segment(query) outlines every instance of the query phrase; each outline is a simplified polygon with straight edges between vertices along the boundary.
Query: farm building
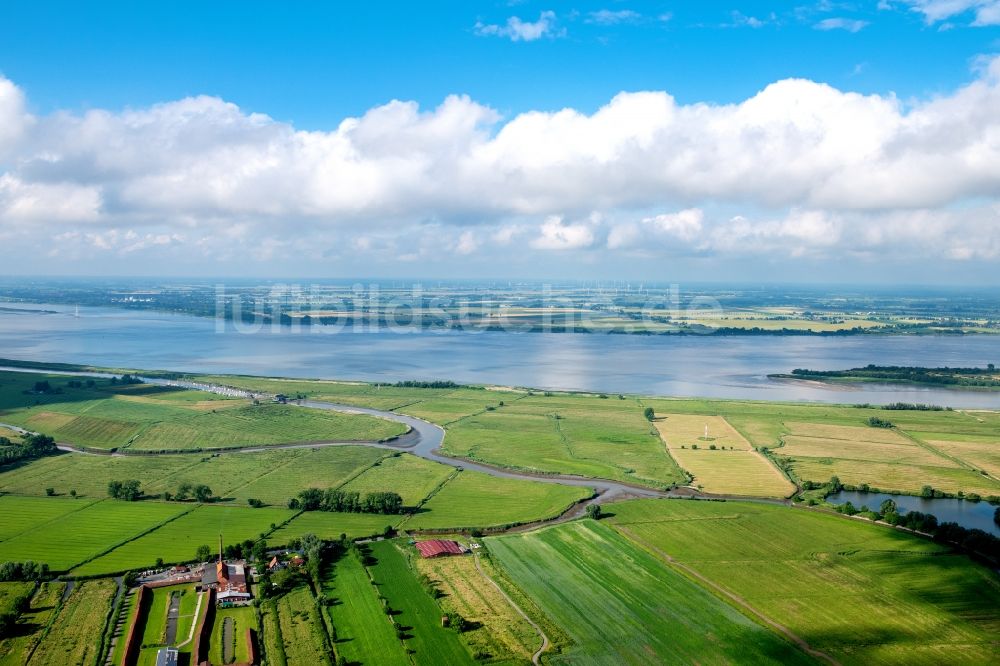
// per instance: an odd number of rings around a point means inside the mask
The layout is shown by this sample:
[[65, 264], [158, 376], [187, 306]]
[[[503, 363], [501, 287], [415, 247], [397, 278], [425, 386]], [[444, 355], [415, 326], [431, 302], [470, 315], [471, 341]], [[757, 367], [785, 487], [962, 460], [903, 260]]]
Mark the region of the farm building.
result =
[[454, 541], [436, 539], [416, 543], [416, 547], [423, 558], [428, 558], [453, 555], [459, 555], [467, 552], [461, 545]]
[[247, 583], [245, 565], [241, 563], [226, 563], [223, 558], [220, 538], [220, 551], [218, 560], [214, 567], [206, 564], [202, 576], [202, 588], [216, 590], [216, 599], [219, 604], [237, 604], [249, 602], [251, 597]]

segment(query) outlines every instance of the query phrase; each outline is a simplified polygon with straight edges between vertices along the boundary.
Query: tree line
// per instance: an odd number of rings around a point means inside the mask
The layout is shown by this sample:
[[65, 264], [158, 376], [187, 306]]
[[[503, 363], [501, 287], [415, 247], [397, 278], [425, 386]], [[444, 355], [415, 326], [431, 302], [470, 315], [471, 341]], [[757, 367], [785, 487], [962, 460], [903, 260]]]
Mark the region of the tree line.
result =
[[33, 459], [55, 454], [58, 450], [52, 437], [41, 434], [28, 434], [23, 437], [21, 445], [15, 444], [5, 437], [0, 437], [0, 465], [15, 462], [21, 460]]
[[402, 512], [403, 507], [402, 498], [398, 493], [390, 491], [380, 491], [370, 492], [363, 495], [355, 491], [347, 491], [335, 489], [322, 490], [317, 488], [310, 488], [299, 492], [297, 496], [290, 499], [287, 506], [291, 509], [300, 509], [304, 511], [320, 511], [387, 514], [397, 514]]

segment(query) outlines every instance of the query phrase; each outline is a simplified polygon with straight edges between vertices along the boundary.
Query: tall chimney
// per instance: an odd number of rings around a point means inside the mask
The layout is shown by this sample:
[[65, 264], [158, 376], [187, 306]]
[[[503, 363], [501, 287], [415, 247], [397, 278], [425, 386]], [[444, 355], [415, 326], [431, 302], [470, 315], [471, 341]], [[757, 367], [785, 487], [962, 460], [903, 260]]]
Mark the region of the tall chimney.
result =
[[221, 533], [220, 532], [219, 539], [219, 563], [223, 562], [223, 538]]

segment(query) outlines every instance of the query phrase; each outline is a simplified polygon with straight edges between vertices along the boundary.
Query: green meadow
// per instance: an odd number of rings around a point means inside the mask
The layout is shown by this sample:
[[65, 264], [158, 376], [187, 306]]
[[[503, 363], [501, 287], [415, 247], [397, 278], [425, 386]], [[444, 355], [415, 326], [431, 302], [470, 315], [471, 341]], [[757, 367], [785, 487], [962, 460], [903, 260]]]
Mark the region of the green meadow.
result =
[[740, 502], [709, 502], [674, 500], [647, 500], [614, 504], [609, 524], [658, 559], [674, 558], [681, 566], [740, 599], [756, 613], [788, 628], [812, 647], [845, 664], [918, 663], [981, 664], [996, 661], [1000, 631], [1000, 583], [994, 573], [947, 548], [900, 531], [811, 510]]
[[565, 630], [572, 642], [563, 654], [552, 658], [553, 663], [607, 664], [688, 663], [714, 664], [735, 663], [812, 663], [811, 659], [773, 632], [757, 624], [603, 523], [583, 520], [526, 533], [485, 539], [491, 556], [549, 617]]
[[[399, 435], [406, 430], [403, 426], [383, 419], [362, 415], [350, 415], [268, 403], [255, 405], [248, 400], [223, 398], [210, 393], [144, 384], [122, 385], [103, 379], [90, 380], [94, 385], [81, 384], [82, 379], [62, 375], [9, 372], [0, 372], [0, 421], [50, 435], [60, 442], [102, 449], [133, 449], [139, 451], [210, 449], [230, 448], [239, 446], [334, 440], [375, 441]], [[49, 388], [44, 392], [35, 391], [38, 382], [45, 382]]]

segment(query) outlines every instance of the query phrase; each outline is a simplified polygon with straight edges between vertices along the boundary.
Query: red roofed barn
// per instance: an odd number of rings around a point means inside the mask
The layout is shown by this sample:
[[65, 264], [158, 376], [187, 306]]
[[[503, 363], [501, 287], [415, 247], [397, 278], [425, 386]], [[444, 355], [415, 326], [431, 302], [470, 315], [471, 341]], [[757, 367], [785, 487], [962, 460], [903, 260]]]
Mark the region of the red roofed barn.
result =
[[429, 558], [442, 556], [463, 554], [465, 552], [457, 542], [450, 540], [429, 540], [416, 543], [416, 547], [424, 558]]

